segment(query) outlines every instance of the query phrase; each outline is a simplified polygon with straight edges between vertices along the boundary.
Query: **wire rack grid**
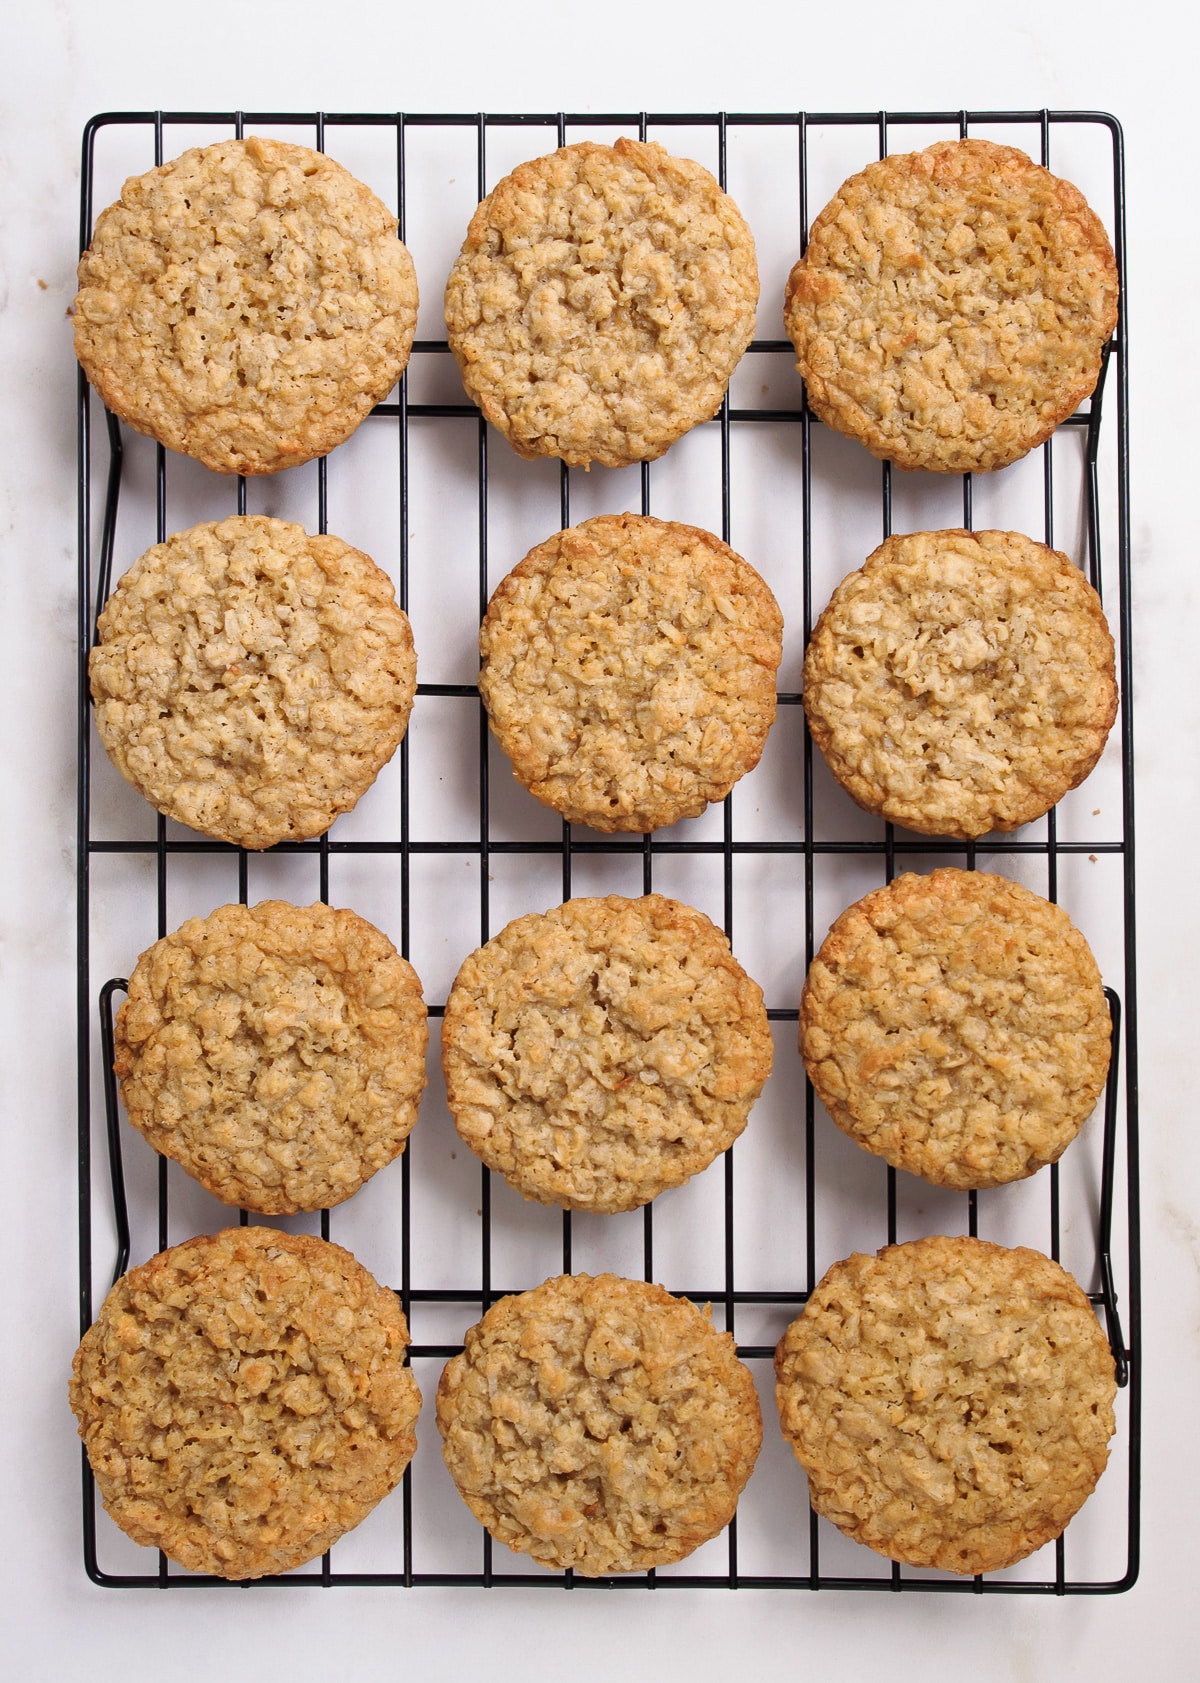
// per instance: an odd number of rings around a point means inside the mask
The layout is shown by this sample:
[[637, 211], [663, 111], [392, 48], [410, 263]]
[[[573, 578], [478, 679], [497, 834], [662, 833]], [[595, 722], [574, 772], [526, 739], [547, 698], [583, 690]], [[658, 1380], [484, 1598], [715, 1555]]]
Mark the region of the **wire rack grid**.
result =
[[[265, 481], [226, 481], [118, 426], [79, 381], [78, 1024], [80, 1327], [91, 1324], [95, 1283], [179, 1239], [230, 1224], [230, 1213], [124, 1128], [111, 1069], [112, 1010], [136, 954], [185, 918], [231, 899], [333, 899], [378, 923], [417, 967], [435, 1020], [459, 960], [511, 917], [582, 893], [663, 891], [708, 910], [763, 988], [777, 1037], [775, 1070], [744, 1137], [704, 1175], [627, 1217], [585, 1217], [526, 1205], [458, 1147], [435, 1070], [408, 1151], [345, 1205], [314, 1220], [397, 1288], [414, 1334], [410, 1357], [427, 1403], [417, 1456], [400, 1489], [315, 1567], [261, 1585], [836, 1589], [985, 1594], [1114, 1593], [1135, 1582], [1139, 1549], [1140, 1385], [1126, 305], [1093, 399], [1027, 460], [991, 476], [900, 475], [820, 425], [807, 408], [786, 339], [756, 337], [715, 420], [691, 432], [658, 463], [585, 474], [561, 464], [518, 462], [464, 399], [440, 323], [440, 286], [475, 204], [514, 163], [574, 140], [636, 133], [708, 163], [755, 229], [764, 289], [758, 324], [770, 328], [813, 212], [870, 158], [969, 133], [1012, 141], [1082, 186], [1108, 225], [1124, 276], [1124, 177], [1120, 125], [1105, 113], [1042, 112], [360, 114], [120, 111], [91, 119], [83, 138], [80, 248], [124, 177], [223, 135], [274, 132], [331, 152], [395, 206], [424, 294], [412, 360], [397, 390], [332, 457]], [[1105, 1319], [1122, 1387], [1111, 1467], [1065, 1536], [1010, 1571], [972, 1579], [895, 1567], [846, 1540], [808, 1510], [803, 1478], [775, 1428], [770, 1368], [775, 1341], [836, 1258], [935, 1231], [1032, 1244], [1070, 1266]], [[254, 854], [206, 840], [151, 813], [93, 750], [86, 662], [110, 583], [145, 547], [190, 523], [237, 511], [277, 514], [347, 537], [391, 572], [414, 626], [421, 676], [408, 737], [373, 789], [321, 839]], [[1114, 1058], [1103, 1106], [1061, 1162], [1018, 1186], [962, 1196], [922, 1186], [845, 1142], [816, 1105], [794, 1045], [800, 982], [827, 925], [849, 901], [901, 870], [948, 860], [1005, 871], [1067, 907], [1098, 953], [1114, 1018]], [[806, 735], [798, 685], [805, 638], [833, 586], [891, 531], [951, 526], [1016, 528], [1071, 552], [1103, 595], [1119, 652], [1120, 726], [1092, 778], [1040, 823], [971, 845], [916, 837], [863, 815], [835, 787]], [[608, 1580], [526, 1569], [469, 1518], [441, 1467], [427, 1404], [466, 1327], [499, 1296], [571, 1270], [636, 1273], [713, 1308], [763, 1388], [765, 1449], [732, 1526], [678, 1567]], [[493, 586], [535, 541], [590, 514], [631, 509], [710, 527], [756, 564], [785, 608], [778, 717], [760, 767], [703, 817], [645, 837], [600, 837], [559, 822], [514, 788], [490, 741], [475, 684], [475, 632]], [[84, 1556], [90, 1578], [108, 1587], [219, 1587], [132, 1546], [100, 1512], [84, 1458]]]

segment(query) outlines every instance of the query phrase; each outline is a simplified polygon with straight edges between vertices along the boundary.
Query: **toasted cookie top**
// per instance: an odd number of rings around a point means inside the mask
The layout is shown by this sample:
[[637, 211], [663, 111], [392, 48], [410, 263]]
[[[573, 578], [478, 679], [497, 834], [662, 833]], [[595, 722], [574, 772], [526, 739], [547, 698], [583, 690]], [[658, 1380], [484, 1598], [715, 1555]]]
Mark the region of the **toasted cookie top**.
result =
[[805, 659], [804, 705], [813, 737], [838, 781], [866, 809], [919, 832], [964, 838], [1013, 829], [1042, 815], [1092, 770], [1103, 749], [1117, 709], [1114, 649], [1099, 597], [1067, 556], [1014, 532], [945, 530], [891, 537], [838, 586], [814, 629]]
[[1007, 1249], [971, 1237], [933, 1237], [885, 1248], [876, 1257], [857, 1254], [831, 1268], [777, 1345], [776, 1393], [783, 1432], [807, 1472], [813, 1508], [851, 1537], [899, 1563], [969, 1574], [1002, 1570], [1058, 1536], [1086, 1499], [1107, 1463], [1116, 1387], [1112, 1354], [1085, 1293], [1061, 1266], [1030, 1248]]
[[1111, 1020], [1095, 958], [1064, 910], [1003, 876], [948, 867], [923, 875], [908, 873], [863, 897], [838, 917], [809, 969], [800, 1007], [800, 1048], [813, 1085], [832, 1118], [852, 1138], [890, 1163], [942, 1186], [964, 1189], [994, 1186], [1027, 1176], [1061, 1156], [1087, 1118], [1103, 1089], [1109, 1065]]
[[715, 1330], [706, 1312], [658, 1287], [608, 1274], [561, 1276], [519, 1296], [504, 1297], [467, 1333], [464, 1352], [447, 1363], [437, 1392], [437, 1418], [446, 1464], [469, 1508], [496, 1539], [551, 1568], [574, 1568], [586, 1577], [645, 1570], [680, 1560], [728, 1525], [761, 1446], [761, 1417], [752, 1375], [737, 1358], [732, 1336]]
[[738, 965], [722, 932], [700, 912], [653, 893], [641, 898], [577, 898], [543, 914], [520, 916], [463, 963], [445, 1008], [441, 1049], [449, 1104], [459, 1132], [475, 1153], [528, 1198], [573, 1209], [615, 1212], [635, 1208], [707, 1167], [741, 1132], [770, 1071], [773, 1047], [761, 990]]
[[403, 1151], [425, 1083], [426, 1013], [417, 974], [380, 931], [350, 910], [267, 901], [254, 906], [228, 905], [186, 923], [142, 954], [130, 978], [128, 997], [116, 1015], [114, 1066], [131, 1124], [223, 1202], [269, 1215], [337, 1205]]
[[136, 1543], [159, 1548], [186, 1569], [238, 1580], [285, 1572], [323, 1553], [398, 1483], [414, 1451], [420, 1393], [404, 1359], [409, 1334], [399, 1303], [345, 1249], [315, 1237], [247, 1226], [189, 1240], [129, 1271], [113, 1287], [75, 1356], [70, 1399], [107, 1512]]
[[758, 763], [776, 708], [775, 676], [782, 654], [782, 618], [774, 596], [755, 570], [716, 536], [691, 526], [628, 513], [600, 516], [558, 533], [533, 549], [495, 590], [480, 630], [480, 689], [493, 731], [524, 787], [567, 819], [603, 831], [647, 832], [699, 814]]
[[477, 208], [447, 284], [445, 311], [449, 340], [470, 397], [522, 457], [556, 456], [573, 465], [622, 465], [657, 458], [690, 427], [716, 413], [734, 367], [752, 338], [759, 289], [752, 234], [734, 203], [702, 165], [669, 155], [660, 145], [623, 138], [611, 147], [584, 142], [527, 162], [501, 181]]
[[397, 220], [374, 194], [332, 159], [303, 146], [251, 136], [193, 150], [124, 184], [121, 199], [102, 213], [81, 261], [74, 317], [76, 352], [88, 378], [111, 410], [138, 430], [222, 473], [268, 474], [325, 454], [348, 437], [395, 383], [408, 361], [417, 316], [417, 284], [410, 255], [396, 237]]
[[119, 580], [99, 618], [89, 669], [97, 730], [113, 764], [160, 812], [217, 839], [256, 849], [319, 835], [368, 789], [403, 737], [415, 692], [416, 662], [408, 619], [396, 603], [391, 580], [371, 559], [334, 536], [307, 534], [299, 525], [260, 516], [236, 516], [187, 529], [146, 552]]
[[938, 143], [918, 153], [890, 155], [850, 178], [815, 220], [805, 254], [790, 272], [783, 314], [812, 407], [825, 422], [900, 467], [947, 472], [999, 469], [1043, 442], [1095, 387], [1103, 348], [1117, 322], [1118, 280], [1113, 251], [1103, 226], [1077, 189], [1011, 147], [973, 138]]

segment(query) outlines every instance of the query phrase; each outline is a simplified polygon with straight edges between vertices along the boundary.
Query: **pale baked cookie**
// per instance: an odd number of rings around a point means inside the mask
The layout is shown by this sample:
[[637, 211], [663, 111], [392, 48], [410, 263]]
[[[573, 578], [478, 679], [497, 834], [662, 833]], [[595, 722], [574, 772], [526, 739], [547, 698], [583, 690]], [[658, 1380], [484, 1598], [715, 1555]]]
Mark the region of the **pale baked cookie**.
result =
[[1001, 1570], [1058, 1537], [1093, 1489], [1107, 1462], [1116, 1387], [1111, 1351], [1084, 1291], [1060, 1265], [1030, 1248], [1007, 1249], [972, 1238], [931, 1237], [882, 1249], [876, 1257], [856, 1254], [832, 1267], [781, 1340], [776, 1353], [777, 1399], [783, 1431], [808, 1475], [812, 1507], [849, 1536], [897, 1562], [967, 1574]]
[[814, 629], [805, 659], [804, 706], [813, 738], [840, 784], [866, 809], [918, 832], [963, 838], [1012, 829], [1039, 817], [1088, 775], [1100, 757], [1117, 708], [1114, 649], [1099, 597], [1068, 557], [1015, 532], [946, 530], [891, 537], [839, 585]]
[[466, 1335], [464, 1352], [447, 1363], [437, 1392], [437, 1417], [446, 1465], [469, 1508], [496, 1539], [554, 1569], [572, 1568], [588, 1577], [646, 1570], [678, 1561], [721, 1531], [730, 1521], [761, 1446], [761, 1416], [755, 1386], [729, 1334], [715, 1331], [708, 1313], [656, 1286], [607, 1274], [563, 1276], [496, 1303]]
[[752, 567], [714, 535], [694, 527], [628, 513], [601, 516], [556, 534], [532, 550], [495, 590], [482, 625], [480, 689], [495, 737], [512, 762], [515, 776], [535, 797], [571, 821], [604, 831], [648, 832], [700, 813], [757, 764], [776, 710], [775, 676], [782, 653], [782, 617], [771, 590]]
[[74, 318], [76, 354], [107, 407], [134, 428], [222, 473], [267, 474], [324, 455], [347, 438], [396, 382], [407, 363], [416, 323], [418, 295], [412, 260], [397, 236], [397, 220], [375, 195], [332, 159], [303, 146], [251, 136], [199, 148], [125, 183], [120, 200], [102, 213], [80, 263]]
[[114, 1067], [131, 1124], [224, 1203], [270, 1215], [338, 1205], [403, 1151], [426, 1081], [427, 1015], [417, 974], [380, 931], [350, 910], [266, 901], [255, 906], [227, 905], [186, 923], [142, 953], [129, 980], [128, 997], [116, 1015]]
[[891, 155], [850, 178], [813, 223], [805, 255], [793, 268], [786, 288], [785, 320], [812, 407], [825, 422], [902, 468], [950, 472], [997, 469], [1042, 443], [1096, 386], [1103, 347], [1118, 321], [1118, 276], [1109, 236], [1078, 190], [1013, 148], [977, 138], [939, 142], [920, 153]]
[[612, 147], [583, 142], [519, 165], [477, 208], [447, 283], [445, 310], [449, 340], [470, 397], [522, 457], [555, 456], [572, 465], [622, 465], [657, 458], [688, 429], [717, 412], [732, 372], [753, 335], [759, 287], [752, 234], [736, 206], [702, 165], [669, 155], [660, 145], [623, 138]]
[[528, 1198], [565, 1208], [613, 1213], [637, 1207], [707, 1167], [741, 1132], [770, 1071], [773, 1047], [761, 990], [738, 965], [722, 932], [701, 912], [654, 893], [640, 898], [577, 898], [547, 912], [520, 917], [464, 961], [444, 1010], [442, 1056], [450, 1108], [460, 1135], [480, 1158]]
[[800, 1048], [813, 1085], [835, 1123], [866, 1149], [934, 1184], [961, 1189], [995, 1186], [1028, 1176], [1063, 1154], [1103, 1091], [1110, 1058], [1110, 1017], [1097, 964], [1085, 940], [1062, 909], [1003, 876], [946, 867], [927, 875], [905, 874], [854, 903], [836, 920], [809, 970], [800, 1006]]
[[107, 1512], [135, 1542], [157, 1548], [188, 1570], [239, 1580], [286, 1572], [323, 1553], [398, 1484], [416, 1446], [413, 1430], [421, 1404], [418, 1388], [404, 1361], [409, 1332], [397, 1299], [344, 1249], [319, 1238], [248, 1226], [193, 1239], [161, 1253], [117, 1281], [75, 1355], [70, 1399]]
[[333, 536], [309, 535], [298, 525], [266, 517], [236, 516], [191, 528], [148, 550], [119, 580], [99, 618], [89, 671], [98, 734], [116, 768], [157, 810], [213, 838], [255, 849], [320, 835], [369, 788], [404, 736], [417, 683], [411, 629], [387, 575], [370, 558]]

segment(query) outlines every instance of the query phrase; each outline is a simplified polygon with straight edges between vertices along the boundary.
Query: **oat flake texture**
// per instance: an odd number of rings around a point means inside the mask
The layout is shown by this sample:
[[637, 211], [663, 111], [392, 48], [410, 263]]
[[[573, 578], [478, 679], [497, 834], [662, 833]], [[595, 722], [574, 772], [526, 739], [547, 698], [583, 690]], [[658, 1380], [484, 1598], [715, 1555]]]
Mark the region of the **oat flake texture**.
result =
[[739, 1136], [771, 1069], [773, 1046], [761, 990], [739, 966], [723, 933], [700, 912], [658, 894], [638, 898], [576, 898], [548, 912], [520, 917], [464, 961], [444, 1010], [442, 1053], [448, 1100], [459, 1133], [479, 1158], [528, 1198], [565, 1208], [613, 1213], [635, 1208], [704, 1169]]
[[583, 142], [520, 165], [478, 206], [447, 284], [445, 310], [449, 341], [470, 396], [522, 457], [554, 456], [574, 465], [620, 466], [657, 458], [688, 429], [717, 412], [731, 373], [752, 338], [759, 287], [752, 234], [736, 206], [707, 170], [690, 160], [673, 157], [657, 144], [622, 138], [612, 147]]
[[800, 1006], [800, 1047], [811, 1081], [834, 1122], [859, 1143], [892, 1164], [935, 1184], [960, 1189], [997, 1186], [1029, 1175], [1061, 1156], [1091, 1112], [1104, 1086], [1109, 1064], [1111, 1023], [1100, 975], [1089, 946], [1062, 909], [1003, 876], [948, 867], [923, 875], [908, 872], [849, 907], [835, 922], [810, 967]]
[[140, 955], [115, 1022], [114, 1066], [131, 1124], [225, 1204], [269, 1215], [321, 1209], [341, 1203], [403, 1151], [425, 1083], [426, 1011], [417, 974], [380, 931], [350, 910], [267, 901], [254, 906], [228, 905], [188, 922]]
[[238, 516], [189, 528], [149, 550], [119, 579], [100, 617], [89, 669], [97, 732], [115, 767], [157, 810], [212, 838], [255, 849], [320, 835], [369, 788], [404, 736], [416, 688], [416, 663], [410, 626], [387, 575], [367, 556], [331, 535], [310, 535], [294, 523], [258, 516]]
[[838, 586], [813, 631], [805, 659], [804, 706], [814, 740], [840, 784], [866, 809], [918, 832], [971, 839], [993, 830], [1007, 831], [1039, 817], [1091, 772], [1102, 751], [1117, 710], [1114, 647], [1098, 594], [1065, 555], [1013, 532], [948, 530], [892, 536]]
[[238, 1580], [285, 1572], [321, 1555], [397, 1485], [413, 1453], [420, 1395], [404, 1359], [409, 1333], [395, 1294], [381, 1286], [346, 1250], [319, 1238], [247, 1226], [189, 1240], [132, 1269], [115, 1284], [75, 1356], [70, 1398], [106, 1510], [134, 1542], [161, 1550], [187, 1570]]
[[110, 410], [138, 430], [222, 473], [268, 474], [324, 455], [346, 439], [396, 382], [408, 361], [417, 315], [417, 285], [411, 258], [396, 236], [397, 220], [375, 195], [332, 159], [302, 146], [250, 136], [197, 149], [125, 183], [120, 200], [102, 213], [79, 266], [79, 288], [74, 307], [75, 347], [85, 373]]
[[793, 268], [786, 289], [784, 317], [811, 405], [824, 422], [902, 468], [950, 472], [1000, 469], [1045, 441], [1093, 390], [1118, 311], [1118, 277], [1112, 248], [1103, 226], [1077, 189], [1011, 147], [972, 138], [938, 143], [919, 153], [890, 155], [847, 180], [812, 225], [805, 255]]
[[437, 1418], [446, 1464], [470, 1510], [497, 1540], [551, 1568], [572, 1568], [586, 1576], [643, 1571], [680, 1560], [728, 1525], [761, 1446], [761, 1415], [752, 1376], [737, 1358], [732, 1336], [715, 1331], [708, 1313], [654, 1285], [613, 1276], [567, 1275], [498, 1302], [467, 1332], [464, 1352], [447, 1363], [438, 1387]]
[[777, 1399], [783, 1432], [808, 1475], [812, 1506], [845, 1533], [896, 1562], [966, 1574], [1000, 1571], [1057, 1537], [1087, 1498], [1107, 1463], [1116, 1389], [1112, 1354], [1085, 1292], [1059, 1264], [1029, 1248], [1010, 1249], [972, 1238], [931, 1237], [882, 1249], [877, 1256], [856, 1254], [832, 1267], [783, 1336], [776, 1351]]
[[537, 545], [496, 588], [482, 624], [480, 689], [492, 731], [512, 763], [515, 776], [535, 797], [570, 821], [599, 830], [644, 833], [698, 815], [758, 763], [776, 711], [775, 675], [782, 655], [782, 617], [772, 592], [753, 568], [713, 534], [683, 524], [628, 513], [595, 517]]

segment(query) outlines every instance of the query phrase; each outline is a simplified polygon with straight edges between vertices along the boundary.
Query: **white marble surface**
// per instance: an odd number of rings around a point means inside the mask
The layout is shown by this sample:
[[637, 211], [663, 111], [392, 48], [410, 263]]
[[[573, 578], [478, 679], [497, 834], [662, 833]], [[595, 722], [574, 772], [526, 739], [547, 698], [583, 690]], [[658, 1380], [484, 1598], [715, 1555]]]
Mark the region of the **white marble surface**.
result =
[[[1192, 197], [1189, 58], [1166, 6], [1013, 2], [987, 24], [921, 0], [901, 10], [872, 1], [819, 13], [752, 0], [725, 14], [620, 2], [603, 11], [533, 0], [520, 15], [464, 0], [454, 8], [256, 3], [202, 20], [162, 5], [65, 1], [7, 18], [0, 145], [0, 476], [9, 656], [2, 669], [5, 790], [0, 915], [4, 983], [2, 1103], [8, 1194], [0, 1230], [4, 1266], [0, 1582], [8, 1671], [12, 1677], [187, 1680], [234, 1667], [265, 1679], [324, 1675], [524, 1678], [713, 1677], [787, 1667], [856, 1678], [1109, 1679], [1138, 1668], [1156, 1681], [1194, 1677], [1197, 1622], [1190, 1556], [1198, 1481], [1190, 1431], [1200, 1376], [1200, 1152], [1192, 1112], [1194, 954], [1200, 934], [1187, 838], [1200, 833], [1197, 787], [1196, 583], [1189, 529], [1197, 381], [1197, 222]], [[80, 130], [95, 111], [146, 108], [542, 109], [560, 103], [579, 109], [1075, 108], [1112, 110], [1124, 123], [1127, 145], [1136, 648], [1144, 1256], [1145, 1446], [1142, 1580], [1126, 1596], [1072, 1600], [703, 1593], [666, 1596], [377, 1590], [196, 1595], [97, 1590], [80, 1567], [77, 1445], [62, 1382], [76, 1338], [74, 1111], [74, 375], [66, 311], [74, 289]]]

